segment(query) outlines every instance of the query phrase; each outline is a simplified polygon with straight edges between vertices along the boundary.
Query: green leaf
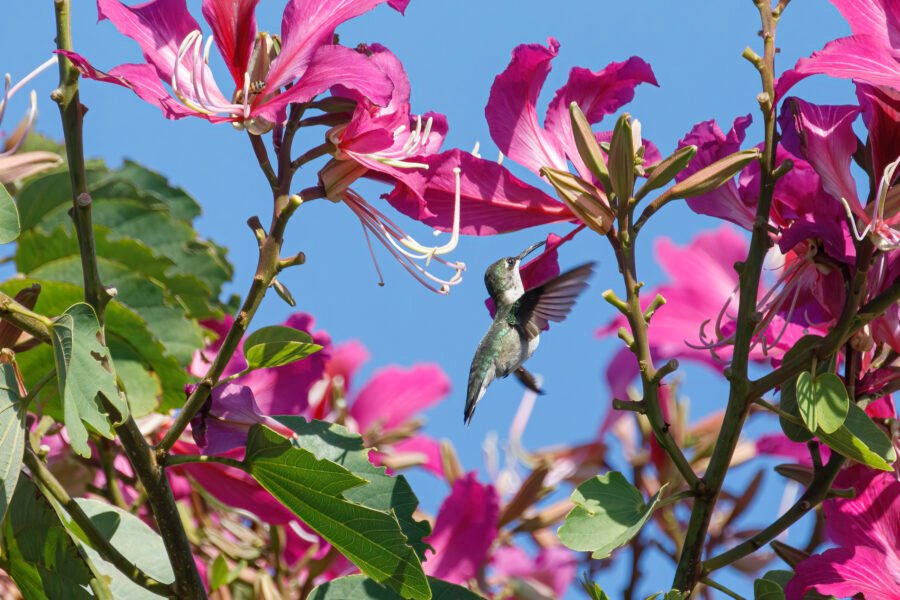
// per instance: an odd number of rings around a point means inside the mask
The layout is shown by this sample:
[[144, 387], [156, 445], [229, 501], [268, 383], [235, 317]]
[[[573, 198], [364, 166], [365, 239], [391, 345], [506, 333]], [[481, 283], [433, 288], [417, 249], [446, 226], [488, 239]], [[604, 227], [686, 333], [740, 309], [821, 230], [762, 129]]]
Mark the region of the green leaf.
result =
[[784, 590], [777, 582], [763, 578], [754, 581], [754, 600], [785, 600], [786, 598]]
[[0, 521], [5, 515], [14, 493], [21, 469], [25, 444], [26, 427], [25, 422], [25, 411], [21, 404], [21, 399], [13, 365], [5, 363], [0, 365], [2, 376], [0, 383], [0, 479], [0, 483], [4, 487], [0, 491]]
[[100, 327], [92, 307], [82, 302], [72, 306], [56, 319], [51, 327], [51, 336], [60, 395], [63, 399], [64, 417], [71, 446], [80, 455], [90, 457], [91, 451], [88, 442], [87, 426], [97, 433], [111, 439], [114, 437], [111, 424], [98, 395], [102, 394], [119, 413], [123, 420], [128, 414], [128, 406], [119, 395], [112, 369], [112, 361], [108, 350], [100, 341]]
[[817, 422], [819, 429], [827, 433], [832, 433], [842, 426], [849, 410], [850, 400], [846, 387], [840, 377], [833, 373], [828, 372], [818, 375], [815, 380], [816, 394], [817, 398], [816, 403]]
[[[797, 376], [787, 381], [782, 387], [780, 395], [780, 409], [785, 412], [801, 420], [800, 412], [797, 401], [796, 386]], [[814, 434], [803, 426], [788, 420], [782, 416], [779, 416], [779, 423], [786, 436], [792, 441], [800, 443], [805, 443], [813, 438]]]
[[651, 515], [665, 486], [646, 503], [639, 490], [630, 484], [621, 473], [612, 471], [602, 476], [597, 476], [580, 484], [570, 497], [575, 505], [558, 531], [560, 540], [572, 550], [593, 552], [593, 557], [599, 559], [607, 557], [612, 551], [626, 543], [635, 536]]
[[896, 453], [890, 440], [885, 434], [868, 416], [865, 412], [854, 403], [850, 403], [847, 417], [843, 425], [833, 433], [829, 434], [820, 429], [816, 432], [819, 439], [833, 450], [848, 458], [876, 469], [887, 471], [893, 471], [891, 463], [897, 460]]
[[803, 372], [798, 375], [796, 382], [796, 401], [803, 421], [811, 431], [819, 429], [826, 433], [834, 433], [844, 423], [849, 409], [850, 399], [842, 380], [834, 373], [822, 373], [814, 378], [810, 372]]
[[415, 549], [420, 559], [425, 560], [425, 551], [428, 546], [423, 540], [432, 530], [427, 520], [417, 521], [414, 516], [419, 501], [406, 479], [403, 475], [389, 476], [384, 467], [376, 467], [369, 461], [369, 449], [364, 446], [362, 437], [340, 425], [316, 420], [306, 421], [303, 417], [289, 416], [274, 417], [296, 434], [290, 441], [294, 446], [309, 451], [317, 458], [335, 462], [358, 477], [367, 481], [368, 485], [348, 489], [343, 493], [346, 499], [378, 511], [395, 514], [408, 543]]
[[[129, 400], [134, 416], [141, 416], [150, 412], [159, 404], [159, 393], [150, 390], [162, 390], [162, 410], [181, 406], [184, 401], [184, 385], [188, 380], [185, 370], [148, 329], [146, 322], [131, 309], [119, 303], [113, 302], [106, 306], [106, 337], [117, 373], [129, 395]], [[59, 314], [84, 297], [81, 286], [51, 281], [26, 279], [0, 283], [0, 291], [13, 295], [25, 284], [39, 283], [41, 292], [34, 310], [41, 314]], [[40, 345], [16, 356], [28, 388], [45, 376], [54, 362], [52, 350], [49, 346]], [[46, 413], [59, 420], [63, 420], [63, 408], [55, 388], [47, 385], [41, 393], [39, 399]], [[138, 380], [134, 378], [134, 369], [124, 364], [120, 366], [120, 361], [138, 362], [144, 371]], [[148, 376], [154, 380], [151, 387], [147, 380]], [[134, 392], [142, 396], [132, 398]]]
[[817, 418], [816, 403], [817, 397], [813, 376], [810, 372], [802, 372], [798, 376], [795, 383], [796, 399], [801, 418], [806, 425], [811, 431], [815, 431], [818, 425]]
[[240, 560], [233, 568], [229, 569], [227, 561], [223, 554], [219, 554], [214, 561], [209, 570], [209, 580], [210, 592], [214, 591], [223, 586], [229, 585], [236, 580], [247, 564], [245, 560]]
[[0, 566], [15, 582], [23, 596], [29, 600], [53, 600], [58, 599], [77, 600], [94, 598], [87, 588], [94, 577], [88, 564], [60, 521], [55, 511], [28, 477], [22, 473], [3, 525], [3, 534], [0, 543]]
[[[404, 596], [400, 596], [395, 592], [362, 575], [349, 575], [322, 584], [313, 589], [306, 600], [403, 600]], [[436, 600], [485, 600], [480, 596], [463, 587], [432, 577], [427, 577], [431, 592], [431, 599]]]
[[788, 582], [792, 579], [794, 575], [793, 571], [781, 569], [774, 569], [768, 571], [763, 575], [762, 579], [768, 580], [773, 582], [780, 586], [783, 589], [787, 587]]
[[[174, 583], [174, 573], [170, 564], [162, 538], [138, 517], [117, 507], [93, 499], [77, 498], [77, 502], [96, 527], [125, 558], [161, 583]], [[115, 598], [127, 598], [131, 600], [154, 600], [161, 597], [134, 583], [123, 574], [112, 564], [103, 559], [97, 551], [93, 548], [80, 528], [63, 511], [62, 515], [68, 529], [77, 537], [83, 552], [87, 555], [99, 573], [108, 578], [111, 592]]]
[[601, 587], [589, 577], [588, 573], [585, 572], [582, 579], [579, 581], [585, 593], [589, 596], [591, 600], [609, 600], [609, 597]]
[[282, 326], [268, 326], [255, 331], [246, 338], [243, 347], [249, 369], [254, 369], [276, 367], [298, 361], [322, 349], [321, 345], [315, 344], [308, 333], [293, 328]]
[[19, 217], [16, 205], [4, 186], [0, 184], [0, 244], [5, 244], [13, 241], [20, 235], [20, 228]]
[[291, 441], [262, 425], [254, 425], [249, 431], [245, 463], [250, 474], [267, 490], [316, 532], [327, 540], [371, 578], [392, 588], [406, 598], [430, 600], [431, 594], [416, 551], [409, 545], [395, 514], [377, 511], [347, 499], [343, 492], [368, 483], [335, 462], [317, 458], [310, 451], [293, 446]]

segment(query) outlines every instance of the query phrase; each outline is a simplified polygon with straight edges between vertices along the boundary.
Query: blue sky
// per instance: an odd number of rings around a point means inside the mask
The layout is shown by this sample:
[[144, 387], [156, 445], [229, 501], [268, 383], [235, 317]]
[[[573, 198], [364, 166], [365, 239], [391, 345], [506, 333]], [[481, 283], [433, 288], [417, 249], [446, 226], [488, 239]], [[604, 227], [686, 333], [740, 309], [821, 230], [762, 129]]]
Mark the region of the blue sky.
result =
[[[410, 76], [414, 112], [445, 112], [451, 125], [447, 145], [469, 149], [479, 140], [484, 157], [497, 156], [482, 114], [492, 80], [506, 65], [514, 45], [556, 37], [562, 46], [542, 98], [545, 103], [575, 65], [596, 69], [636, 54], [651, 63], [661, 87], [642, 86], [627, 110], [643, 122], [643, 134], [667, 154], [694, 123], [715, 117], [726, 130], [735, 116], [751, 113], [757, 121], [758, 75], [739, 55], [746, 45], [759, 48], [758, 16], [752, 2], [560, 0], [552, 3], [533, 0], [413, 0], [405, 18], [384, 6], [338, 29], [343, 44], [380, 41], [401, 58]], [[308, 261], [282, 277], [304, 311], [311, 312], [336, 341], [359, 338], [373, 354], [365, 373], [384, 365], [434, 361], [444, 367], [454, 384], [450, 398], [427, 414], [429, 434], [453, 441], [467, 470], [482, 468], [482, 442], [491, 430], [504, 436], [522, 394], [515, 380], [494, 383], [468, 429], [462, 423], [465, 384], [472, 352], [490, 320], [483, 306], [482, 272], [497, 257], [513, 254], [552, 231], [564, 233], [568, 227], [545, 228], [490, 238], [464, 238], [455, 256], [468, 265], [465, 282], [445, 298], [426, 291], [376, 247], [387, 285], [380, 288], [358, 222], [346, 207], [321, 201], [303, 207], [286, 232], [285, 252], [305, 251]], [[249, 216], [270, 214], [268, 192], [244, 134], [196, 119], [165, 121], [158, 111], [121, 88], [86, 82], [81, 99], [90, 109], [85, 122], [85, 150], [114, 164], [127, 157], [159, 170], [199, 199], [205, 210], [198, 226], [202, 234], [228, 246], [237, 274], [228, 293], [245, 291], [256, 262], [256, 244], [244, 222]], [[524, 441], [531, 448], [582, 440], [593, 436], [610, 403], [602, 377], [606, 361], [620, 347], [618, 339], [596, 340], [594, 330], [612, 317], [611, 308], [598, 296], [605, 288], [621, 289], [605, 239], [581, 234], [559, 256], [563, 269], [591, 258], [600, 264], [591, 286], [568, 321], [546, 335], [528, 367], [543, 377], [548, 394], [539, 399]], [[6, 2], [0, 39], [0, 72], [10, 71], [15, 81], [47, 58], [53, 47], [52, 2]], [[782, 69], [848, 30], [835, 9], [823, 0], [792, 3], [779, 29], [779, 64]], [[141, 59], [137, 46], [117, 33], [110, 23], [97, 23], [93, 2], [74, 2], [74, 46], [101, 68]], [[649, 286], [661, 279], [651, 253], [653, 237], [666, 235], [683, 244], [702, 229], [719, 225], [680, 206], [671, 206], [645, 230], [639, 272]], [[683, 388], [697, 416], [725, 406], [725, 388], [703, 369], [686, 367]], [[800, 84], [794, 92], [818, 103], [853, 102], [850, 85], [817, 77]], [[47, 98], [56, 74], [50, 73], [35, 83], [41, 101], [40, 132], [61, 136], [55, 107]], [[413, 484], [426, 508], [434, 511], [447, 486], [426, 476], [413, 476]], [[273, 294], [263, 303], [256, 326], [281, 322], [291, 309]], [[283, 2], [266, 1], [258, 9], [260, 28], [278, 31]], [[651, 555], [652, 572], [642, 584], [648, 593], [663, 588], [670, 578], [670, 568]], [[779, 487], [771, 486], [755, 512], [770, 516], [780, 501]], [[621, 567], [600, 580], [615, 598], [622, 575]], [[420, 238], [431, 237], [428, 229], [399, 216], [397, 220]], [[297, 189], [315, 184], [315, 171], [307, 168], [297, 179]], [[309, 130], [298, 143], [311, 146], [320, 143], [321, 130]], [[358, 187], [373, 202], [386, 190], [373, 184]], [[759, 138], [758, 122], [747, 135], [755, 143]], [[530, 173], [515, 172], [531, 183], [541, 185]], [[25, 106], [15, 104], [10, 119]]]

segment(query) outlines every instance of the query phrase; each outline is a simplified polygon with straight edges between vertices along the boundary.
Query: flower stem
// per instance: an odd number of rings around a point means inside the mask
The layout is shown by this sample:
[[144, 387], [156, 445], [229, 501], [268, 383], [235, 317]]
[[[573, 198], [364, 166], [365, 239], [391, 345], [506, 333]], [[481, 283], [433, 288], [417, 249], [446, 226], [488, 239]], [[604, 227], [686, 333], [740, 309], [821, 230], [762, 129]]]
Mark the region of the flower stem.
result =
[[43, 494], [51, 497], [63, 507], [86, 536], [91, 546], [99, 552], [103, 558], [111, 563], [134, 583], [154, 593], [164, 596], [172, 595], [172, 587], [158, 581], [146, 573], [120, 553], [97, 528], [91, 519], [74, 499], [70, 497], [65, 489], [50, 471], [28, 448], [24, 455], [24, 461]]
[[831, 459], [817, 474], [806, 491], [795, 504], [773, 523], [755, 535], [727, 551], [705, 561], [702, 566], [703, 573], [708, 573], [733, 563], [757, 551], [813, 509], [826, 498], [834, 480], [845, 461], [844, 457], [836, 453], [832, 453]]
[[[52, 94], [59, 105], [65, 139], [67, 156], [73, 195], [73, 208], [71, 212], [78, 240], [83, 273], [85, 301], [94, 308], [103, 332], [105, 307], [112, 297], [100, 280], [91, 214], [91, 200], [88, 190], [85, 168], [82, 129], [84, 108], [80, 103], [78, 89], [78, 71], [67, 59], [59, 58], [60, 85]], [[186, 600], [206, 599], [206, 593], [201, 579], [167, 479], [152, 450], [130, 415], [123, 419], [117, 414], [115, 420], [123, 423], [115, 429], [136, 474], [147, 491], [149, 504], [162, 536], [175, 576], [175, 596]], [[70, 15], [70, 0], [55, 0], [57, 48], [61, 50], [72, 50]], [[118, 412], [107, 402], [110, 416]]]
[[246, 469], [245, 465], [240, 461], [226, 457], [206, 455], [194, 455], [168, 454], [166, 464], [167, 467], [171, 466], [195, 463], [217, 463], [236, 468], [242, 470]]
[[763, 261], [769, 246], [768, 222], [775, 184], [776, 116], [774, 82], [775, 36], [778, 19], [772, 12], [770, 0], [754, 0], [761, 19], [764, 50], [762, 60], [756, 63], [762, 81], [762, 92], [758, 97], [764, 121], [765, 140], [760, 167], [760, 190], [747, 259], [736, 267], [739, 273], [740, 290], [734, 349], [731, 367], [729, 397], [721, 428], [706, 472], [702, 480], [704, 485], [694, 504], [672, 587], [685, 592], [691, 592], [702, 577], [701, 559], [711, 518], [750, 406], [748, 370], [750, 347], [757, 324], [756, 307]]

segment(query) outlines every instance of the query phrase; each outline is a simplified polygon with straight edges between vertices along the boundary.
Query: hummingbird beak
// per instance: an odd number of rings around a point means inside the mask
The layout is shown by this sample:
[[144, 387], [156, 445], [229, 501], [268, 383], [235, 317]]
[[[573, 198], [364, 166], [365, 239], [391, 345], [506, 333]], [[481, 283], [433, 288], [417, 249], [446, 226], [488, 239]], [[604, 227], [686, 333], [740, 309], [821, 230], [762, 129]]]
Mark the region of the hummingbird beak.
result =
[[545, 244], [545, 240], [532, 245], [527, 248], [515, 258], [520, 262], [530, 254]]

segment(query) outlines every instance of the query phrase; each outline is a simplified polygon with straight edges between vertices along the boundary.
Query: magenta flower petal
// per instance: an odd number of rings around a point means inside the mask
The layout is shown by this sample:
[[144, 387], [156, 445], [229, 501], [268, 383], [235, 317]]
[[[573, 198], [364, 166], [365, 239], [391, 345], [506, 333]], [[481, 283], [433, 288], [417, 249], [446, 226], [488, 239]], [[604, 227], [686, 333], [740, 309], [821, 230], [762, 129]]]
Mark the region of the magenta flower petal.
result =
[[439, 478], [444, 478], [443, 462], [442, 459], [440, 442], [426, 435], [420, 434], [416, 434], [406, 439], [392, 444], [390, 452], [391, 455], [414, 455], [420, 458], [421, 462], [416, 464]]
[[143, 100], [160, 108], [167, 119], [177, 119], [189, 116], [204, 116], [178, 102], [162, 84], [155, 69], [150, 64], [124, 64], [113, 68], [107, 73], [97, 69], [79, 54], [69, 51], [56, 51], [68, 58], [79, 71], [83, 77], [101, 82], [115, 84], [130, 89]]
[[505, 70], [495, 78], [485, 110], [491, 136], [499, 149], [511, 159], [538, 174], [543, 166], [566, 170], [566, 161], [564, 153], [557, 140], [538, 123], [536, 108], [538, 97], [551, 67], [550, 62], [557, 55], [559, 44], [552, 36], [545, 47], [539, 44], [525, 44], [517, 46], [513, 51], [511, 61]]
[[257, 31], [255, 16], [255, 9], [260, 0], [203, 0], [202, 13], [211, 27], [215, 41], [233, 78], [236, 89], [242, 89], [244, 85], [244, 76], [247, 71]]
[[839, 546], [813, 556], [797, 565], [796, 574], [786, 589], [789, 600], [799, 600], [810, 590], [845, 598], [861, 592], [869, 600], [894, 600], [900, 584], [900, 484], [895, 473], [878, 472], [855, 464], [841, 472], [835, 482], [836, 487], [853, 487], [857, 494], [855, 498], [838, 498], [827, 500], [823, 506], [827, 534]]
[[[377, 104], [385, 104], [390, 100], [392, 85], [386, 74], [364, 54], [343, 46], [325, 45], [315, 48], [306, 64], [307, 68], [302, 77], [289, 89], [254, 107], [253, 114], [257, 114], [268, 120], [278, 120], [279, 116], [288, 104], [305, 102], [338, 83], [348, 88], [354, 89]], [[277, 58], [265, 83], [267, 87], [274, 89], [274, 84], [269, 82], [277, 62]]]
[[[281, 27], [282, 41], [280, 54], [272, 64], [266, 79], [266, 86], [273, 90], [281, 87], [304, 75], [309, 69], [314, 55], [319, 48], [332, 44], [335, 29], [344, 22], [368, 11], [385, 0], [289, 0], [284, 12]], [[338, 79], [331, 84], [342, 82]]]
[[494, 576], [499, 582], [505, 582], [512, 578], [523, 580], [550, 597], [559, 598], [563, 597], [576, 576], [578, 561], [576, 555], [571, 551], [561, 546], [553, 546], [541, 549], [534, 559], [518, 546], [502, 546], [492, 554], [491, 560]]
[[[121, 33], [138, 43], [147, 62], [154, 67], [160, 80], [171, 82], [175, 71], [178, 88], [191, 99], [195, 96], [191, 74], [194, 68], [194, 59], [190, 52], [186, 54], [176, 72], [176, 61], [180, 46], [189, 34], [200, 30], [200, 26], [188, 11], [185, 0], [155, 0], [136, 6], [128, 6], [117, 0], [97, 0], [99, 19], [109, 19]], [[219, 105], [229, 104], [215, 84], [213, 76], [206, 64], [200, 65], [206, 85], [204, 100]]]
[[205, 428], [205, 447], [199, 443], [206, 454], [222, 454], [235, 448], [243, 448], [246, 444], [247, 435], [251, 426], [258, 423], [263, 424], [288, 437], [292, 435], [291, 430], [264, 414], [258, 405], [250, 388], [245, 386], [230, 383], [213, 391], [210, 400], [210, 409], [203, 421]]
[[857, 140], [852, 125], [860, 110], [854, 106], [830, 106], [816, 105], [793, 97], [785, 100], [785, 108], [780, 119], [784, 146], [795, 155], [803, 157], [810, 163], [820, 177], [823, 189], [836, 199], [845, 198], [852, 208], [860, 207], [854, 180], [850, 171], [852, 156], [857, 147]]
[[378, 370], [359, 392], [350, 407], [350, 414], [356, 422], [360, 432], [366, 432], [377, 426], [382, 431], [389, 431], [402, 425], [418, 413], [437, 404], [447, 396], [451, 386], [449, 378], [439, 366], [432, 364], [420, 364], [408, 369], [397, 367], [388, 367]]
[[[749, 115], [736, 118], [727, 136], [713, 120], [698, 123], [691, 130], [678, 144], [679, 148], [688, 145], [695, 145], [698, 149], [697, 155], [685, 170], [681, 171], [676, 178], [679, 182], [704, 167], [739, 150], [752, 119]], [[687, 199], [687, 204], [695, 212], [727, 220], [747, 229], [751, 229], [755, 213], [755, 200], [743, 198], [734, 181], [730, 181], [711, 193]]]
[[[590, 124], [598, 123], [606, 116], [614, 113], [633, 99], [636, 86], [642, 83], [658, 84], [649, 64], [638, 57], [631, 57], [625, 61], [612, 63], [601, 70], [595, 72], [585, 68], [575, 67], [570, 71], [568, 80], [556, 93], [548, 108], [544, 123], [545, 131], [556, 137], [558, 146], [565, 149], [565, 153], [583, 178], [592, 179], [592, 175], [583, 163], [575, 147], [569, 111], [570, 104], [576, 101]], [[648, 165], [653, 163], [652, 157], [648, 157]]]
[[788, 600], [803, 600], [807, 592], [814, 590], [820, 594], [842, 598], [846, 598], [862, 593], [866, 600], [897, 600], [897, 591], [900, 587], [900, 561], [895, 554], [887, 556], [874, 549], [862, 546], [851, 548], [836, 548], [827, 550], [821, 554], [812, 556], [797, 565], [795, 577], [787, 584], [786, 595]]
[[895, 161], [900, 155], [900, 95], [895, 91], [885, 88], [878, 88], [866, 85], [857, 85], [857, 93], [863, 113], [864, 121], [869, 132], [869, 142], [871, 146], [874, 176], [876, 181], [880, 180], [888, 164]]
[[850, 79], [857, 82], [881, 86], [896, 87], [900, 84], [900, 63], [897, 58], [896, 51], [876, 36], [868, 35], [856, 35], [830, 41], [822, 50], [815, 52], [808, 58], [800, 58], [795, 67], [795, 71], [802, 75], [824, 74], [832, 77]]
[[425, 541], [434, 547], [434, 553], [426, 558], [423, 567], [428, 575], [454, 583], [463, 584], [475, 576], [486, 561], [488, 552], [497, 534], [497, 519], [499, 515], [499, 498], [493, 486], [480, 484], [477, 480], [475, 473], [470, 473], [454, 482], [450, 495], [443, 501], [438, 513], [433, 532]]
[[401, 213], [437, 229], [450, 230], [452, 225], [455, 187], [454, 167], [461, 167], [461, 192], [460, 233], [468, 235], [492, 235], [546, 224], [574, 220], [574, 216], [565, 206], [542, 191], [525, 183], [494, 162], [477, 158], [466, 152], [454, 150], [421, 160], [430, 166], [427, 171], [415, 170], [385, 198]]
[[302, 414], [308, 407], [310, 390], [315, 383], [322, 379], [325, 372], [325, 365], [329, 357], [331, 341], [329, 335], [323, 331], [313, 331], [314, 321], [313, 317], [304, 313], [295, 313], [283, 325], [309, 333], [317, 344], [324, 348], [300, 361], [277, 367], [254, 371], [234, 381], [251, 389], [262, 412], [267, 415], [291, 415]]
[[[187, 474], [215, 498], [228, 506], [249, 511], [266, 523], [281, 525], [297, 519], [295, 516], [250, 476], [241, 470], [216, 463], [191, 463], [172, 467], [173, 471]], [[198, 449], [191, 444], [179, 440], [173, 448], [173, 454], [196, 454]], [[232, 452], [231, 457], [239, 458], [240, 454]]]

